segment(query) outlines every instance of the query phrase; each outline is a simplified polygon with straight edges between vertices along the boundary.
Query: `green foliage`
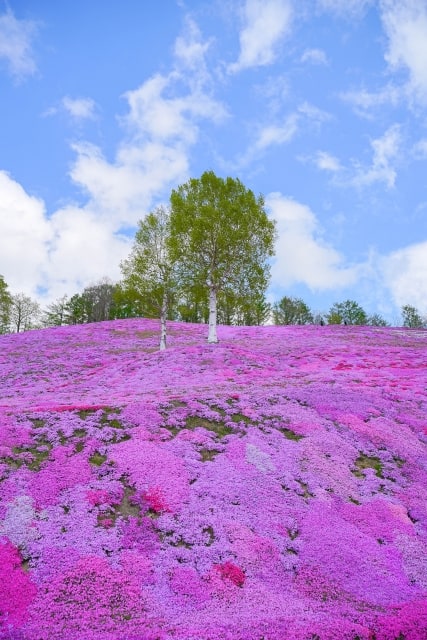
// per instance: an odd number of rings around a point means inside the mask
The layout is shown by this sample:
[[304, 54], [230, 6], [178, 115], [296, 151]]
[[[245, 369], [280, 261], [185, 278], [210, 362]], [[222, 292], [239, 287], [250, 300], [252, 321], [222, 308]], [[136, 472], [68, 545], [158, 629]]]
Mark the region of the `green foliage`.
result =
[[135, 301], [139, 298], [140, 306], [148, 317], [159, 317], [162, 307], [165, 303], [169, 306], [175, 294], [177, 286], [176, 272], [169, 253], [168, 241], [170, 233], [170, 222], [169, 211], [164, 207], [157, 207], [154, 211], [148, 214], [144, 219], [139, 221], [134, 244], [129, 257], [121, 263], [120, 267], [123, 275], [122, 292], [130, 293]]
[[295, 297], [290, 297], [284, 296], [281, 300], [273, 305], [273, 316], [274, 324], [279, 325], [299, 325], [312, 324], [314, 321], [313, 315], [309, 307], [302, 299]]
[[250, 297], [257, 305], [264, 297], [269, 278], [270, 268], [268, 262], [274, 251], [275, 223], [269, 219], [265, 211], [262, 195], [257, 197], [237, 179], [229, 178], [221, 179], [211, 171], [205, 173], [198, 179], [192, 179], [171, 192], [171, 230], [169, 244], [172, 258], [178, 266], [184, 292], [205, 291], [205, 302], [208, 293], [216, 311], [216, 300], [218, 295], [218, 309], [221, 318], [230, 323], [249, 319], [247, 302]]
[[12, 300], [11, 294], [9, 293], [8, 286], [3, 278], [0, 274], [0, 334], [6, 333], [9, 329], [10, 321], [10, 316]]
[[371, 326], [375, 326], [384, 327], [389, 326], [389, 324], [380, 314], [376, 313], [371, 315], [369, 315], [367, 320], [367, 324]]
[[65, 295], [48, 305], [46, 309], [43, 312], [42, 320], [42, 324], [47, 327], [56, 326], [61, 326], [67, 324], [68, 302], [68, 297], [69, 296]]
[[356, 302], [352, 300], [347, 300], [340, 303], [335, 303], [331, 308], [326, 316], [328, 324], [364, 325], [366, 325], [368, 321], [368, 316], [362, 307]]
[[401, 309], [403, 321], [403, 326], [410, 328], [421, 328], [426, 327], [426, 321], [422, 317], [419, 312], [414, 306], [410, 305], [404, 305]]

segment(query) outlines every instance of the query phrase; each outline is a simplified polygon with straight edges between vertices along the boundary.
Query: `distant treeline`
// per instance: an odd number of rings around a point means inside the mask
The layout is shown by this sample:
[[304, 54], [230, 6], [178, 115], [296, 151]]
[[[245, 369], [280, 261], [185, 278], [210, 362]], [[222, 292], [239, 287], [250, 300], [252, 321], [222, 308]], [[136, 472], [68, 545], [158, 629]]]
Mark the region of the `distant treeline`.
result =
[[[158, 317], [151, 305], [134, 289], [124, 286], [122, 282], [114, 283], [106, 278], [71, 296], [64, 295], [43, 309], [34, 299], [22, 293], [13, 294], [2, 276], [0, 276], [0, 334], [19, 332], [37, 328], [98, 322], [108, 320], [141, 317]], [[325, 325], [329, 324], [387, 326], [386, 320], [379, 314], [368, 315], [357, 301], [349, 300], [333, 304], [327, 313], [314, 312], [301, 298], [285, 296], [271, 305], [263, 295], [240, 297], [230, 291], [223, 291], [218, 298], [218, 323], [228, 325], [261, 325], [271, 323], [278, 325], [305, 325], [312, 324]], [[169, 308], [167, 319], [184, 322], [207, 323], [209, 316], [209, 301], [205, 291], [201, 290], [190, 291], [184, 296], [173, 301]], [[401, 309], [403, 327], [422, 328], [427, 326], [427, 321], [413, 305], [404, 305]]]

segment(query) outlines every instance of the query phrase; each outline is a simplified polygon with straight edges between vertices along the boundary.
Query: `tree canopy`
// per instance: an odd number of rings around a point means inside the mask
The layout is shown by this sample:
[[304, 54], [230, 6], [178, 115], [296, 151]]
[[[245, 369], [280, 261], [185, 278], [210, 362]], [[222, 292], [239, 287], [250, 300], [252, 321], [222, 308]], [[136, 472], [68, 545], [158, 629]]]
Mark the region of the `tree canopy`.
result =
[[268, 259], [274, 254], [275, 222], [269, 219], [264, 207], [264, 200], [261, 194], [257, 197], [237, 179], [218, 177], [210, 170], [197, 179], [192, 179], [171, 192], [171, 230], [169, 243], [172, 260], [178, 264], [181, 280], [186, 288], [204, 287], [209, 293], [209, 342], [217, 342], [217, 301], [219, 293], [226, 290], [237, 298], [242, 298], [249, 292], [256, 297], [262, 296], [268, 284], [270, 271]]
[[340, 303], [335, 303], [331, 308], [327, 316], [327, 320], [329, 324], [365, 325], [368, 323], [368, 316], [362, 307], [354, 300], [347, 300]]
[[308, 306], [301, 298], [284, 296], [281, 300], [273, 305], [273, 320], [276, 325], [302, 325], [314, 323], [313, 315]]
[[403, 323], [403, 327], [414, 328], [422, 328], [426, 326], [426, 321], [422, 317], [420, 313], [417, 308], [411, 305], [407, 304], [401, 307]]
[[8, 331], [10, 323], [10, 317], [12, 301], [12, 297], [8, 290], [8, 286], [4, 279], [4, 277], [0, 275], [0, 334], [5, 333]]
[[175, 262], [171, 259], [169, 246], [170, 232], [170, 216], [167, 208], [160, 206], [139, 221], [134, 244], [130, 256], [120, 264], [123, 277], [123, 283], [124, 287], [138, 294], [144, 308], [148, 311], [147, 315], [161, 318], [161, 326], [160, 349], [164, 349], [166, 345], [166, 321], [171, 301], [177, 286]]

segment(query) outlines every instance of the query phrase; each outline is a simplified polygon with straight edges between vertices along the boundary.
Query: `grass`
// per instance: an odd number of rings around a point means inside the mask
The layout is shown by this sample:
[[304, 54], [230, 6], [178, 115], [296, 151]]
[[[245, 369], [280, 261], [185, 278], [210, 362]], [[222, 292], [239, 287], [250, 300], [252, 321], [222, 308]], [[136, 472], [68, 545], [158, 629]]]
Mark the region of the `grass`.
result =
[[377, 456], [369, 456], [365, 454], [360, 453], [359, 457], [355, 460], [355, 466], [358, 468], [352, 471], [355, 476], [360, 477], [365, 477], [363, 470], [370, 468], [375, 469], [375, 475], [380, 478], [383, 478], [383, 469], [381, 461]]

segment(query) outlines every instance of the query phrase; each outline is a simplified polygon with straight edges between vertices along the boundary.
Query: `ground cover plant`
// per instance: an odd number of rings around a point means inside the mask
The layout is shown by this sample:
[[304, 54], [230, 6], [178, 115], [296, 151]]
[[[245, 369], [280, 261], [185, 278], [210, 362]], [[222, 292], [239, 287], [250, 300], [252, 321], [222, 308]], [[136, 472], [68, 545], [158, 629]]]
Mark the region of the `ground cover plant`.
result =
[[48, 329], [0, 337], [0, 637], [15, 640], [335, 640], [425, 640], [427, 636], [427, 420], [427, 335], [426, 331], [368, 327], [218, 327], [219, 344], [206, 344], [204, 326], [171, 323], [168, 351], [158, 352], [158, 323], [141, 319]]

